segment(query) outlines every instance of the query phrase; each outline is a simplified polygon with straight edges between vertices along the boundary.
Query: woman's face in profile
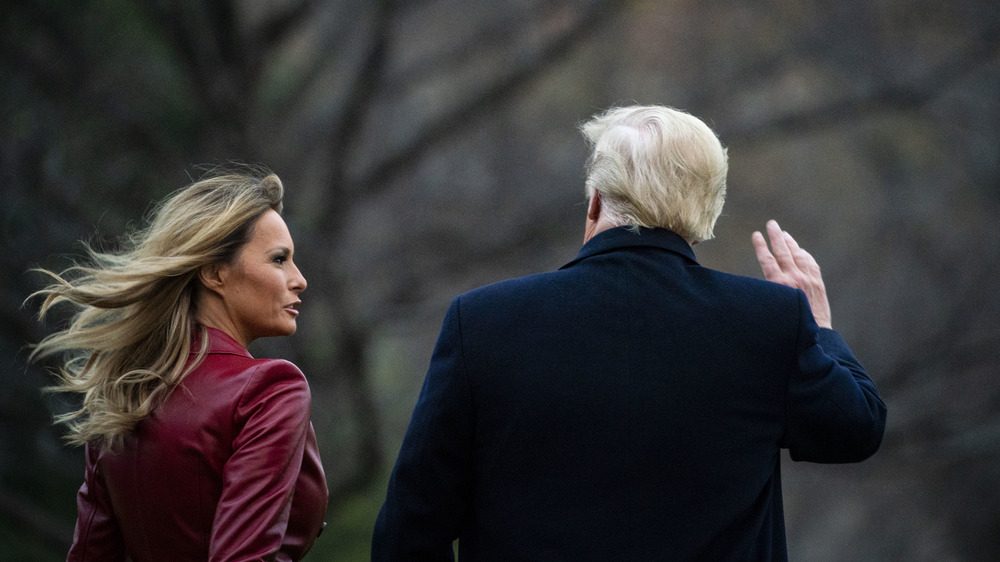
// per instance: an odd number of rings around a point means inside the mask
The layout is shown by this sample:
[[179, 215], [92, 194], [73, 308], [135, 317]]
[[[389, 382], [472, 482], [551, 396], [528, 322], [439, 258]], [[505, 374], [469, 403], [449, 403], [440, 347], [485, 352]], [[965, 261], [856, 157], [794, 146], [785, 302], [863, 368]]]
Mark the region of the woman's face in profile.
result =
[[291, 335], [296, 331], [296, 319], [298, 315], [299, 293], [305, 290], [307, 283], [293, 261], [294, 245], [286, 224], [280, 215], [273, 210], [268, 210], [255, 223], [252, 237], [240, 250], [235, 261], [220, 268], [226, 289], [223, 295], [223, 304], [237, 334], [231, 334], [245, 346], [257, 338], [263, 337]]

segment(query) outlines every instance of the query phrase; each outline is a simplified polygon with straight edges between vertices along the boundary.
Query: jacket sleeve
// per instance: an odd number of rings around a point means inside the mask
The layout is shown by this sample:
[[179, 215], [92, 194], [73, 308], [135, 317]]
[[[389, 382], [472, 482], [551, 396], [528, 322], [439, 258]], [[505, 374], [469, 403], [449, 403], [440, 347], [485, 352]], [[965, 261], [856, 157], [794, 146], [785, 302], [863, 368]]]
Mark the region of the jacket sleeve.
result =
[[85, 449], [86, 465], [85, 479], [77, 495], [77, 505], [78, 515], [74, 532], [73, 542], [67, 557], [67, 562], [102, 561], [125, 561], [126, 555], [123, 538], [113, 511], [109, 494], [100, 471], [98, 460], [99, 456], [99, 449], [88, 444]]
[[800, 314], [797, 361], [788, 381], [786, 430], [785, 443], [793, 460], [828, 463], [859, 462], [873, 455], [879, 447], [884, 433], [887, 410], [874, 383], [838, 333], [830, 329], [820, 328], [816, 325], [804, 294], [800, 292], [799, 301]]
[[223, 469], [222, 494], [217, 505], [213, 522], [209, 556], [209, 560], [273, 560], [281, 547], [288, 521], [292, 498], [301, 467], [310, 423], [310, 390], [303, 374], [291, 363], [284, 361], [270, 361], [259, 366], [244, 389], [236, 405], [234, 425], [236, 432], [232, 445], [233, 450]]
[[389, 482], [386, 500], [377, 518], [372, 543], [372, 561], [436, 561], [453, 560], [453, 542], [459, 535], [461, 525], [469, 510], [471, 491], [473, 416], [471, 393], [464, 362], [461, 337], [460, 299], [455, 299], [448, 311], [417, 403]]

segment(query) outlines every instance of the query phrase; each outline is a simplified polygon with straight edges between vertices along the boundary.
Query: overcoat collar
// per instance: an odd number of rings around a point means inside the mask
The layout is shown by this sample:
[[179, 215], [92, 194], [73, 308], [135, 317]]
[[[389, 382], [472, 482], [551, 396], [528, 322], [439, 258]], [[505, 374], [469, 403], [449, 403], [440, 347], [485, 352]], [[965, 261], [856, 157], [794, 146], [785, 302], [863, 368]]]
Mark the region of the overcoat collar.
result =
[[694, 253], [690, 245], [679, 235], [670, 230], [659, 228], [643, 228], [635, 229], [623, 226], [609, 229], [601, 232], [591, 238], [581, 249], [576, 258], [559, 269], [565, 269], [587, 258], [600, 254], [630, 247], [657, 247], [678, 254], [693, 263], [697, 263]]

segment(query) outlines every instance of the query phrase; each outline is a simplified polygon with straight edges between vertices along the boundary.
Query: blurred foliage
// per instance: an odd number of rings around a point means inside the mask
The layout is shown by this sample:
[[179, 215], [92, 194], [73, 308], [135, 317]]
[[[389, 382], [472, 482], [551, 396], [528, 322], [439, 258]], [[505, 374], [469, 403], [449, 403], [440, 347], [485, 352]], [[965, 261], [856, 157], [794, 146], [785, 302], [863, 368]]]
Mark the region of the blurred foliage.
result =
[[798, 560], [993, 560], [1000, 555], [1000, 460], [999, 332], [1000, 220], [1000, 6], [987, 0], [811, 3], [575, 0], [461, 1], [259, 0], [194, 3], [159, 0], [8, 0], [0, 13], [0, 246], [6, 254], [0, 276], [0, 540], [9, 559], [59, 560], [70, 538], [83, 451], [64, 448], [49, 420], [69, 399], [41, 394], [45, 366], [27, 366], [25, 347], [59, 324], [39, 325], [22, 302], [41, 282], [29, 267], [64, 267], [85, 239], [111, 249], [128, 227], [139, 226], [152, 203], [201, 174], [201, 167], [230, 161], [263, 162], [282, 176], [288, 190], [286, 213], [309, 286], [295, 337], [254, 343], [254, 355], [288, 357], [308, 373], [314, 393], [313, 417], [331, 486], [330, 522], [311, 559], [366, 560], [370, 530], [444, 311], [452, 295], [488, 281], [559, 267], [575, 255], [582, 234], [584, 146], [574, 127], [590, 115], [615, 103], [662, 103], [689, 110], [713, 126], [731, 152], [729, 199], [714, 240], [695, 248], [703, 265], [757, 276], [747, 237], [774, 216], [819, 258], [832, 297], [835, 323], [876, 378], [890, 405], [889, 430], [881, 453], [861, 466], [785, 465], [785, 497], [791, 558]]

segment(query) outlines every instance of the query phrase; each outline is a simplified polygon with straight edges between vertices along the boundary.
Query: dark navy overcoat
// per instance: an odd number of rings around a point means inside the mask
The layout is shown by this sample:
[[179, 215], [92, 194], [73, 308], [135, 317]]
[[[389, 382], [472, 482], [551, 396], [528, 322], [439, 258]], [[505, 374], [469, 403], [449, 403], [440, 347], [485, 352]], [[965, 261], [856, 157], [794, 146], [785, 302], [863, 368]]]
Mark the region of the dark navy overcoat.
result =
[[793, 460], [832, 463], [861, 461], [877, 451], [884, 431], [886, 409], [874, 384], [837, 332], [816, 326], [804, 292], [767, 281], [722, 273], [699, 265], [689, 244], [669, 230], [613, 228], [593, 237], [574, 260], [559, 270], [496, 283], [456, 297], [448, 311], [375, 528], [372, 554], [375, 561], [452, 560], [452, 542], [457, 538], [461, 561], [587, 561], [786, 560], [779, 452], [785, 447]]

